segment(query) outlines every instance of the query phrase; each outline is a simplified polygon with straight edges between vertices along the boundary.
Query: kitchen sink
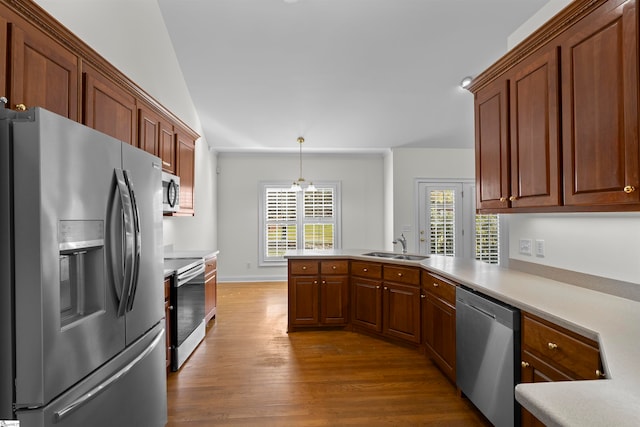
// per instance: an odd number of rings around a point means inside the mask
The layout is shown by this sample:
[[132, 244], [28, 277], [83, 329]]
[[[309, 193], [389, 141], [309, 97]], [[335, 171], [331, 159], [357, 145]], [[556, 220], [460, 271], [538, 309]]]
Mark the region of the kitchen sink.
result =
[[418, 261], [423, 260], [429, 258], [429, 257], [425, 255], [421, 255], [401, 254], [390, 252], [392, 253], [386, 252], [370, 252], [362, 254], [368, 256], [372, 256], [382, 258]]

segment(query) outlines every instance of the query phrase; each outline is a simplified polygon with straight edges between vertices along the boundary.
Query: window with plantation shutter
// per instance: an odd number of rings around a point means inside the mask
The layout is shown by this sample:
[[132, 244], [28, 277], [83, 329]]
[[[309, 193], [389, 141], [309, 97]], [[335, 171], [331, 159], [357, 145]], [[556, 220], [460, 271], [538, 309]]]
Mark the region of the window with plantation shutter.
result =
[[483, 261], [493, 264], [498, 264], [500, 260], [499, 255], [500, 251], [499, 240], [499, 219], [497, 214], [475, 214], [475, 259]]
[[456, 216], [455, 190], [447, 189], [429, 191], [430, 231], [429, 229], [430, 245], [430, 253], [435, 254], [439, 254], [452, 256], [456, 254], [455, 247], [455, 240], [456, 226], [455, 222]]
[[339, 248], [339, 183], [316, 183], [316, 190], [296, 192], [290, 189], [290, 185], [283, 183], [275, 184], [261, 183], [260, 241], [260, 265], [280, 265], [286, 262], [284, 255], [287, 250], [305, 249], [310, 250], [324, 250]]

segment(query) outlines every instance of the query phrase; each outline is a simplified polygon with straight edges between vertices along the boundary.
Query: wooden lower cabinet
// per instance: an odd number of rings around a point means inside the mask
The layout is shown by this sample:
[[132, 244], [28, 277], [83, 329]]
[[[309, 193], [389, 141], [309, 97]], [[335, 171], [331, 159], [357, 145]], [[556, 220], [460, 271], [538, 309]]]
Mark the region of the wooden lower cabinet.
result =
[[217, 257], [213, 257], [205, 259], [205, 323], [207, 323], [216, 316], [217, 296]]
[[349, 323], [349, 262], [345, 260], [290, 260], [288, 264], [289, 274], [288, 297], [288, 330], [293, 331], [299, 327], [344, 326]]
[[166, 368], [168, 373], [170, 371], [171, 363], [171, 323], [170, 319], [171, 319], [170, 313], [173, 308], [170, 304], [170, 300], [171, 278], [164, 278], [164, 295], [165, 317], [165, 326], [166, 348]]
[[354, 327], [373, 332], [414, 344], [420, 344], [420, 270], [417, 268], [358, 261], [353, 261], [351, 265], [352, 323]]
[[435, 275], [422, 271], [422, 332], [426, 353], [450, 380], [455, 383], [456, 379], [456, 325], [455, 292], [456, 285]]
[[[521, 382], [526, 383], [596, 379], [604, 377], [599, 350], [599, 346], [597, 342], [561, 327], [553, 323], [526, 312], [522, 312], [521, 316]], [[540, 426], [544, 425], [530, 413], [522, 408], [522, 426]]]

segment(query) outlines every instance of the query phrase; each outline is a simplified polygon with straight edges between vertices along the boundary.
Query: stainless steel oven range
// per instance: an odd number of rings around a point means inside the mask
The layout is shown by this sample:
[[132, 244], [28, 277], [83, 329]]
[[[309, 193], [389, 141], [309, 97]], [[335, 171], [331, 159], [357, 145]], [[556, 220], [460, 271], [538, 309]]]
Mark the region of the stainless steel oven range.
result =
[[170, 322], [171, 326], [172, 371], [177, 371], [183, 364], [203, 339], [205, 335], [205, 266], [203, 258], [192, 258], [188, 259], [165, 259], [164, 264], [165, 268], [177, 271], [171, 288], [170, 301], [172, 306]]

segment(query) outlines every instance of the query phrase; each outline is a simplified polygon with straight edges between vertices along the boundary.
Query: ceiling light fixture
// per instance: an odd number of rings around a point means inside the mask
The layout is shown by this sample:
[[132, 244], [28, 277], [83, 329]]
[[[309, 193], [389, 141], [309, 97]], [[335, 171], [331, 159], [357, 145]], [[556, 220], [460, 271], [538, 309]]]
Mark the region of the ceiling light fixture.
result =
[[305, 184], [305, 180], [302, 173], [302, 145], [305, 141], [303, 137], [297, 137], [297, 141], [299, 144], [299, 178], [292, 183], [290, 190], [298, 192], [303, 190], [311, 192], [317, 190], [311, 181], [309, 184], [304, 190], [301, 185]]
[[471, 76], [467, 76], [463, 78], [460, 83], [460, 87], [464, 89], [467, 89], [471, 83], [473, 79]]

